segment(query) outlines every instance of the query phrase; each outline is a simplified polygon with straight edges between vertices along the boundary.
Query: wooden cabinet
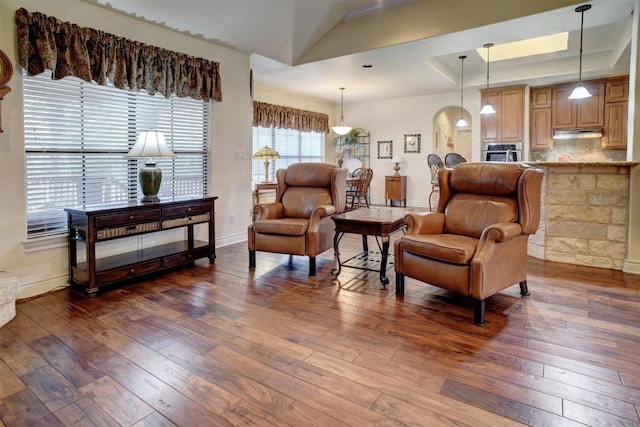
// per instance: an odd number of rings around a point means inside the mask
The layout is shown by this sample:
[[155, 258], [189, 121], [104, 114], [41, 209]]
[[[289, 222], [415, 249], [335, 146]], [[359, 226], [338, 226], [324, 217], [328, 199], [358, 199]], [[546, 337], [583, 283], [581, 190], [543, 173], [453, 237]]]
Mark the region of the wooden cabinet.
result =
[[551, 120], [552, 116], [552, 87], [539, 87], [530, 89], [530, 146], [531, 150], [544, 150], [552, 148], [553, 145]]
[[487, 90], [481, 90], [481, 106], [489, 101], [496, 111], [496, 114], [481, 116], [481, 136], [482, 142], [523, 142], [524, 114], [524, 85], [519, 85], [500, 88], [494, 88]]
[[604, 99], [605, 87], [604, 83], [594, 83], [584, 82], [585, 86], [593, 96], [578, 100], [573, 100], [568, 98], [575, 86], [574, 84], [554, 87], [552, 93], [552, 128], [558, 129], [596, 128], [604, 126]]
[[406, 207], [406, 176], [385, 176], [385, 207], [389, 202], [392, 207], [394, 201], [402, 202], [402, 206]]
[[530, 146], [531, 150], [544, 150], [551, 149], [553, 146], [551, 119], [551, 108], [538, 108], [531, 110], [530, 133]]
[[624, 101], [621, 101], [619, 102], [610, 102], [605, 104], [605, 129], [602, 140], [602, 149], [626, 149], [627, 145], [628, 102]]
[[[72, 288], [80, 288], [87, 296], [94, 296], [101, 287], [192, 262], [197, 259], [207, 257], [213, 262], [215, 255], [214, 202], [218, 197], [208, 197], [200, 199], [151, 203], [136, 203], [121, 205], [100, 206], [89, 208], [65, 208], [68, 217], [69, 235], [69, 275]], [[107, 242], [127, 237], [136, 236], [184, 227], [184, 239], [175, 241], [161, 245], [138, 248], [113, 255], [103, 255], [100, 247]], [[198, 224], [205, 224], [208, 228], [208, 241], [194, 240], [194, 226]]]
[[628, 101], [628, 76], [622, 79], [618, 79], [606, 82], [605, 97], [605, 103], [613, 102]]

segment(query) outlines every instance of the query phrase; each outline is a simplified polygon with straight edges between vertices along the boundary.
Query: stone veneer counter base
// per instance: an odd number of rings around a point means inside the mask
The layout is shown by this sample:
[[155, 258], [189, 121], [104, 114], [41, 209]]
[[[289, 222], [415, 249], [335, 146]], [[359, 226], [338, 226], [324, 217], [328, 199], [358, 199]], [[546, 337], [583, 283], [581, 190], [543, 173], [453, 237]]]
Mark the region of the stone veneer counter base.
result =
[[626, 254], [628, 233], [630, 169], [640, 163], [632, 162], [523, 162], [543, 170], [545, 174], [542, 185], [541, 205], [541, 219], [538, 232], [530, 237], [528, 249], [531, 256], [544, 260], [618, 270], [622, 270]]

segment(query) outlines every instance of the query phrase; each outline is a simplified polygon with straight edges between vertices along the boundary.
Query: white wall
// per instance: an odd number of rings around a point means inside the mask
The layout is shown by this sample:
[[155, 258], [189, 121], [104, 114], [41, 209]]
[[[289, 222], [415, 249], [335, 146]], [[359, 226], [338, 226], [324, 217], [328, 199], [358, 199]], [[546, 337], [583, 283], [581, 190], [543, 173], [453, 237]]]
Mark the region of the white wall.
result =
[[[430, 191], [430, 174], [426, 161], [427, 155], [440, 149], [436, 149], [434, 139], [435, 133], [434, 120], [445, 107], [459, 105], [460, 92], [452, 92], [447, 94], [403, 98], [360, 104], [345, 104], [345, 119], [352, 127], [361, 127], [371, 133], [371, 164], [374, 174], [370, 189], [372, 203], [384, 205], [384, 184], [386, 175], [393, 175], [393, 163], [387, 159], [377, 159], [377, 141], [393, 140], [393, 155], [399, 154], [404, 161], [401, 165], [400, 175], [407, 175], [407, 206], [428, 207], [427, 197]], [[473, 161], [480, 161], [480, 94], [478, 90], [470, 90], [464, 94], [465, 102], [465, 109], [471, 113], [470, 117], [466, 116], [472, 128], [471, 136], [463, 135], [457, 143], [471, 144], [469, 148], [464, 147], [458, 152], [471, 154], [466, 160]], [[404, 134], [421, 134], [421, 153], [404, 153]], [[449, 129], [455, 129], [455, 120], [450, 125]]]
[[[247, 218], [239, 215], [250, 210], [250, 156], [237, 160], [235, 156], [236, 149], [251, 153], [251, 100], [249, 94], [249, 56], [202, 40], [139, 21], [80, 0], [1, 0], [0, 5], [0, 47], [13, 61], [14, 75], [8, 86], [13, 89], [2, 102], [2, 120], [4, 133], [0, 134], [0, 270], [6, 270], [17, 276], [21, 284], [19, 298], [35, 295], [68, 283], [68, 264], [67, 247], [55, 240], [44, 245], [41, 249], [27, 251], [23, 243], [26, 237], [25, 210], [25, 184], [21, 70], [17, 62], [14, 19], [16, 10], [22, 6], [30, 12], [40, 12], [53, 17], [164, 48], [216, 61], [221, 64], [223, 101], [212, 105], [211, 142], [210, 194], [219, 196], [216, 206], [216, 246], [246, 239]], [[236, 223], [229, 223], [230, 214], [238, 214]]]

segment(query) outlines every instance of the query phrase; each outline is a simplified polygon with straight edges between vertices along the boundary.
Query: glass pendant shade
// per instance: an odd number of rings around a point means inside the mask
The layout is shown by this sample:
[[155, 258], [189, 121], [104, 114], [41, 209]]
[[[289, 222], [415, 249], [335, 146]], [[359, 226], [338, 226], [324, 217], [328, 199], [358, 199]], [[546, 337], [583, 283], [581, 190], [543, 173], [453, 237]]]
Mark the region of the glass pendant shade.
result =
[[[483, 45], [487, 50], [487, 70], [486, 77], [487, 83], [486, 87], [487, 91], [487, 95], [488, 97], [489, 83], [489, 65], [490, 61], [489, 56], [489, 49], [495, 45], [492, 43], [487, 43]], [[487, 99], [486, 103], [483, 107], [480, 112], [480, 114], [487, 115], [496, 113], [496, 111], [492, 105], [491, 105]]]
[[463, 108], [463, 101], [464, 79], [464, 60], [466, 57], [466, 55], [462, 55], [458, 57], [461, 61], [461, 90], [460, 97], [461, 101], [460, 102], [460, 119], [456, 122], [455, 126], [459, 128], [467, 127], [468, 123], [466, 121], [463, 116], [464, 111]]
[[333, 126], [332, 129], [337, 135], [341, 136], [345, 135], [351, 131], [352, 129], [353, 128], [345, 124], [344, 120], [343, 107], [343, 96], [345, 88], [343, 86], [341, 89], [340, 87], [341, 93], [341, 112], [340, 121], [338, 125], [337, 126]]
[[460, 117], [456, 123], [455, 126], [459, 128], [467, 127], [468, 125], [467, 121], [462, 117]]
[[480, 112], [480, 114], [488, 115], [489, 114], [495, 114], [496, 112], [496, 111], [493, 106], [489, 103], [487, 102], [483, 107]]
[[592, 95], [582, 83], [578, 83], [578, 84], [574, 89], [568, 98], [569, 99], [582, 99], [591, 97]]
[[575, 12], [581, 13], [580, 43], [579, 60], [579, 80], [577, 85], [568, 98], [569, 99], [582, 99], [591, 97], [592, 95], [582, 83], [582, 65], [583, 43], [584, 14], [585, 11], [589, 10], [592, 6], [590, 4], [587, 4], [576, 7]]

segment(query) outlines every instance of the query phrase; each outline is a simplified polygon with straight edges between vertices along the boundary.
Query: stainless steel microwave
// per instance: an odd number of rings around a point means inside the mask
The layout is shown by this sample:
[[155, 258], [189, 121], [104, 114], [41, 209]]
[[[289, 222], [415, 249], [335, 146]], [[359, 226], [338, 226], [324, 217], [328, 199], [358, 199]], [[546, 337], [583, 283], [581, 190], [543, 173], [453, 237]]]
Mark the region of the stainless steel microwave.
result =
[[482, 161], [505, 162], [517, 162], [522, 161], [522, 143], [506, 143], [499, 142], [495, 143], [482, 143]]

